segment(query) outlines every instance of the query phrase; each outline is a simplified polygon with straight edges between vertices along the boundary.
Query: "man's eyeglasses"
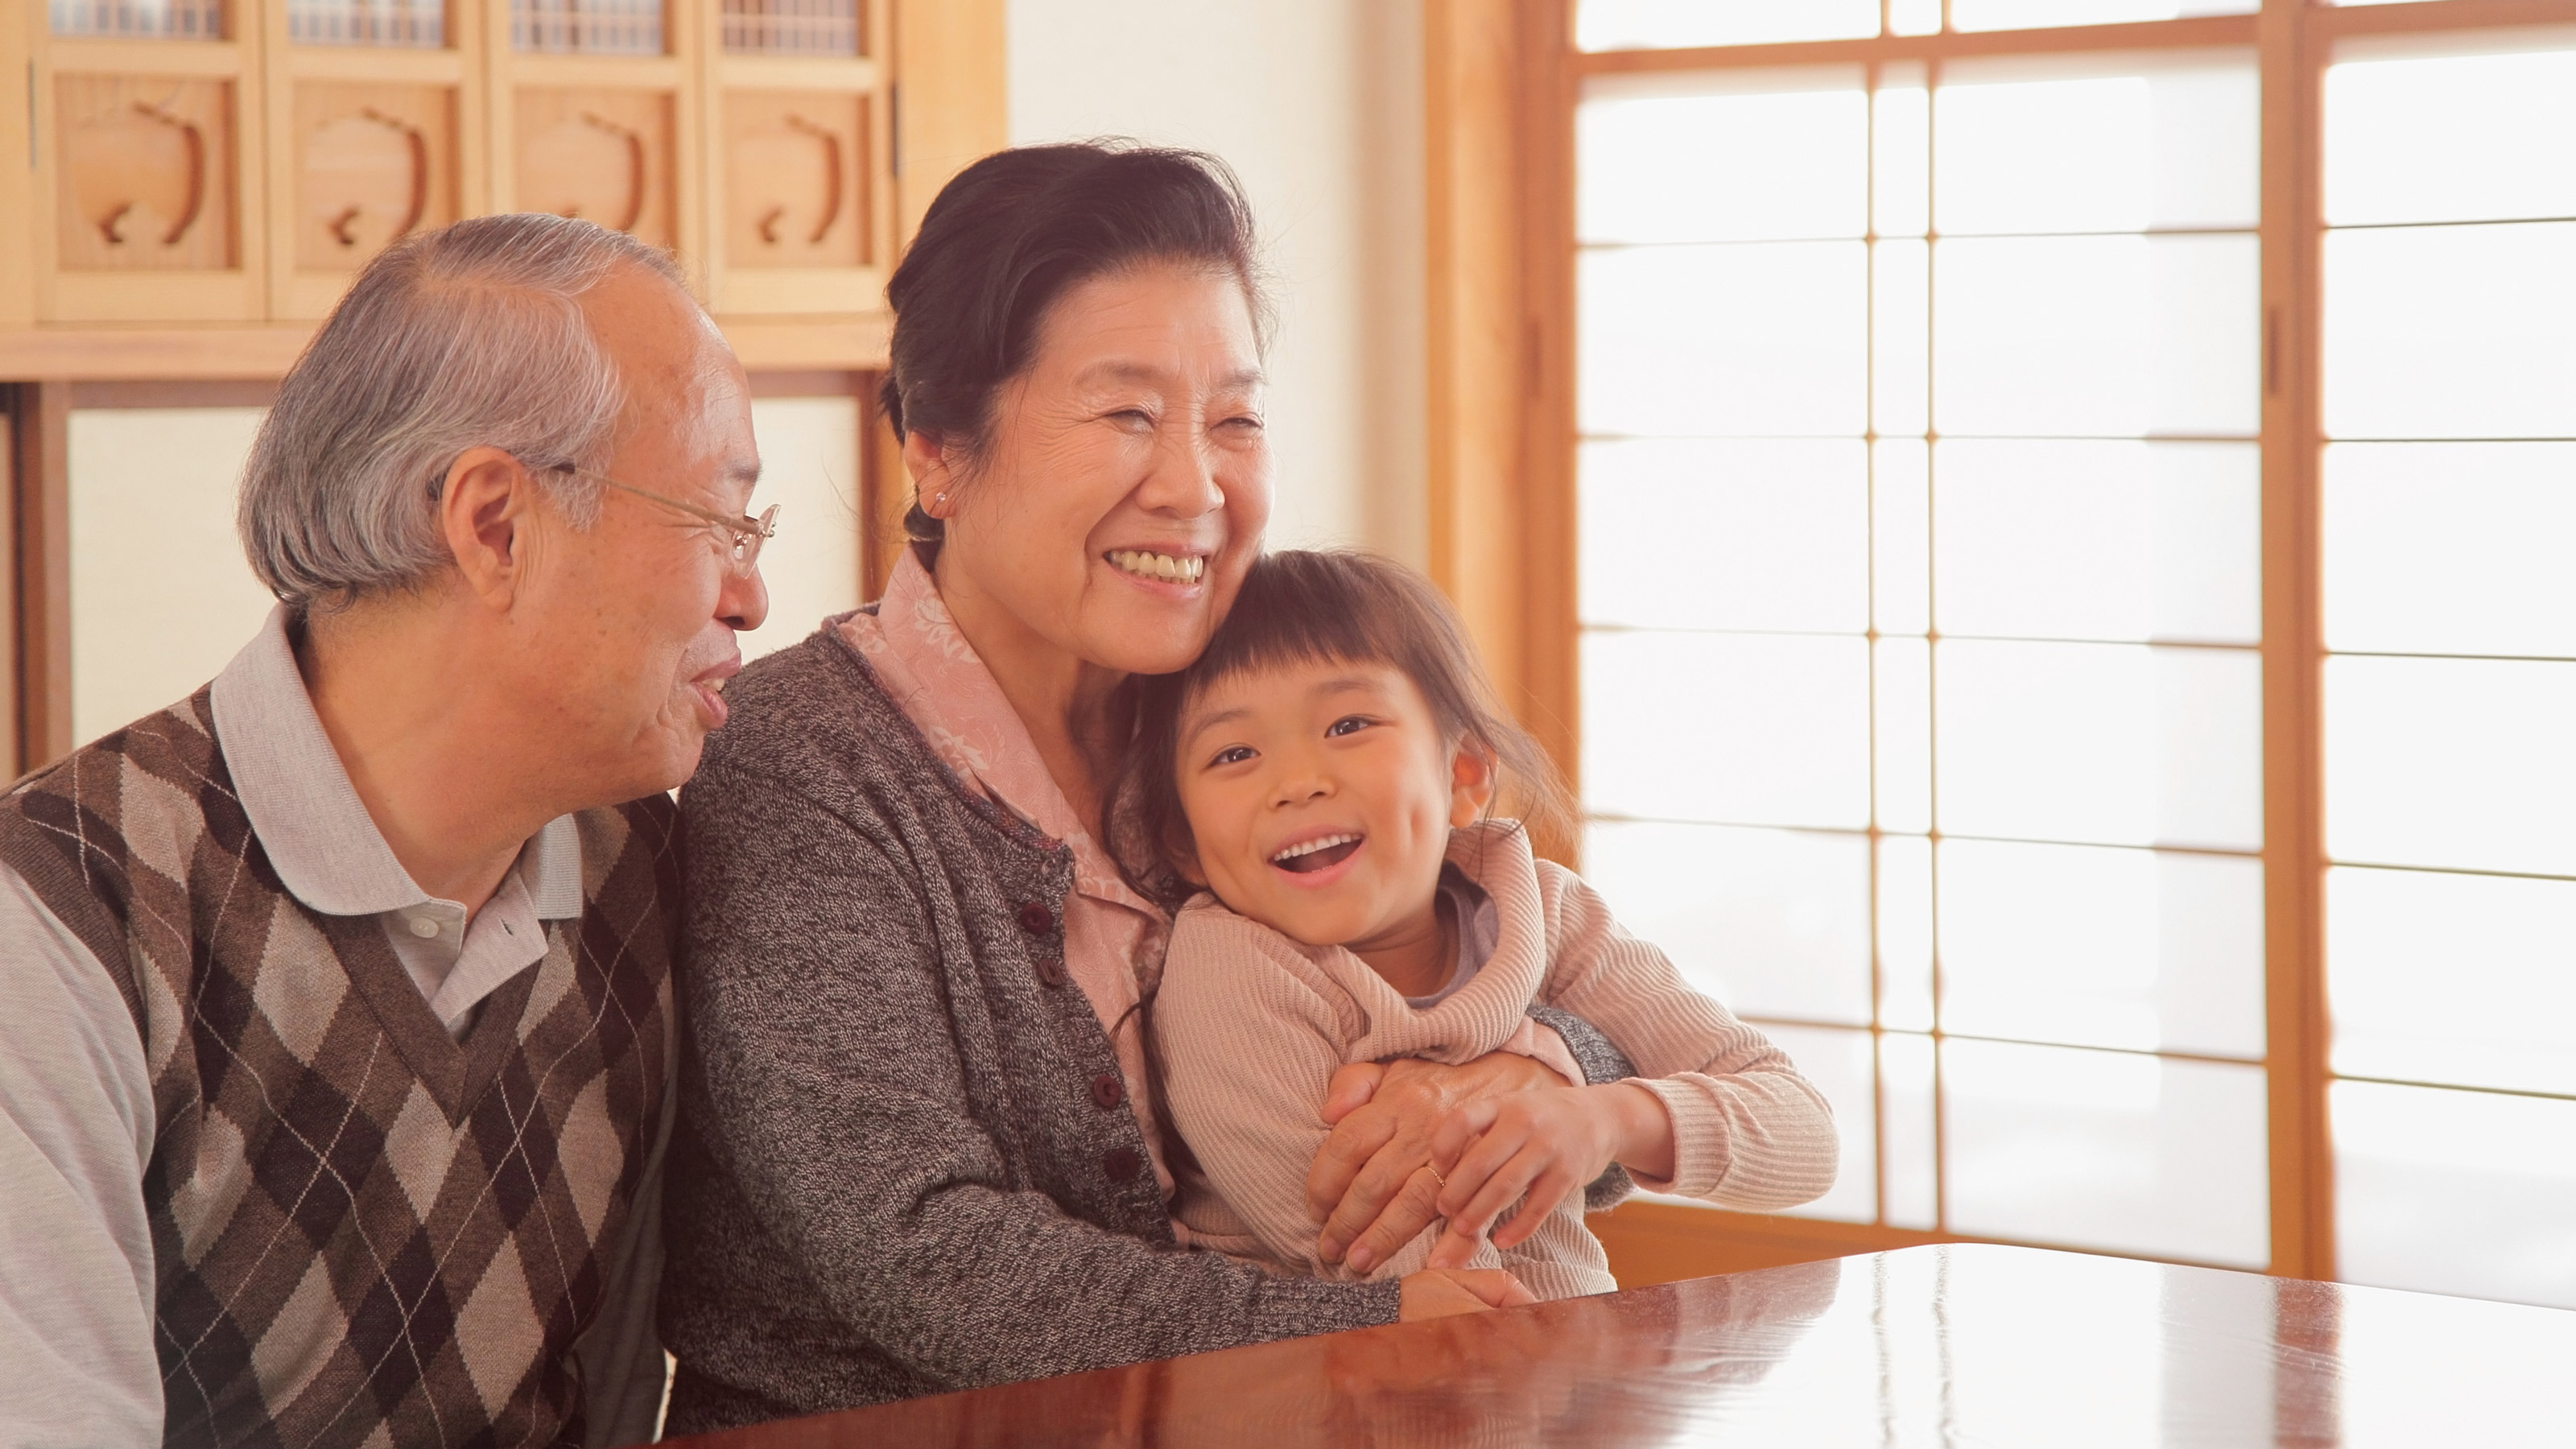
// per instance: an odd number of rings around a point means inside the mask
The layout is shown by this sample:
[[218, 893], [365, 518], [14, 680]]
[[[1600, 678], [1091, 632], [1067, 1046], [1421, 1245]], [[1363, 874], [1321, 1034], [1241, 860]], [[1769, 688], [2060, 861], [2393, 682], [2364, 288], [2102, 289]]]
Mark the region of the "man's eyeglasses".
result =
[[757, 518], [727, 515], [661, 493], [622, 483], [603, 475], [571, 467], [555, 469], [664, 506], [699, 519], [724, 532], [731, 569], [738, 578], [752, 577], [763, 545], [774, 534], [779, 505], [772, 504]]

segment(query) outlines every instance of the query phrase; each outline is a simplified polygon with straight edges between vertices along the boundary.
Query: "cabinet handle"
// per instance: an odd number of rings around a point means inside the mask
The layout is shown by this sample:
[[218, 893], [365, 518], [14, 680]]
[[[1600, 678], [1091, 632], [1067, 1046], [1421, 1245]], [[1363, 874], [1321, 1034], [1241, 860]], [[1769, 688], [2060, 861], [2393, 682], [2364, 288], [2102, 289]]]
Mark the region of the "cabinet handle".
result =
[[644, 206], [646, 178], [646, 162], [644, 145], [638, 132], [586, 110], [582, 115], [583, 121], [620, 139], [626, 147], [629, 163], [629, 196], [626, 214], [612, 229], [629, 233], [640, 219]]
[[837, 133], [791, 112], [785, 117], [788, 128], [816, 137], [824, 146], [826, 161], [826, 184], [821, 217], [808, 239], [809, 245], [821, 243], [837, 220], [843, 203], [843, 173], [841, 140]]
[[[132, 109], [146, 117], [172, 127], [180, 133], [186, 155], [187, 183], [180, 215], [160, 241], [163, 246], [176, 246], [198, 217], [203, 206], [205, 157], [202, 133], [195, 124], [150, 101], [135, 100]], [[133, 204], [129, 202], [111, 211], [98, 225], [105, 241], [112, 246], [124, 244], [128, 239], [120, 229]]]
[[426, 140], [419, 128], [397, 117], [368, 106], [360, 112], [364, 117], [394, 129], [404, 137], [409, 154], [411, 182], [406, 212], [392, 231], [392, 239], [400, 239], [416, 227], [425, 213], [427, 203], [429, 160]]

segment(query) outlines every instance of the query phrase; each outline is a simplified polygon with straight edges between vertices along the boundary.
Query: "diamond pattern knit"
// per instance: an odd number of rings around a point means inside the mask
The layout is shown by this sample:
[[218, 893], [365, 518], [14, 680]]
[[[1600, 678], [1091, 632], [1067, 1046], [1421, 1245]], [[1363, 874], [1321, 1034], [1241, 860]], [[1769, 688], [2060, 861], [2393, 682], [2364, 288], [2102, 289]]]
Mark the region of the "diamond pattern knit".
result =
[[204, 693], [101, 740], [0, 795], [0, 854], [115, 976], [137, 1023], [153, 1085], [156, 1137], [144, 1179], [157, 1278], [157, 1334], [171, 1444], [516, 1446], [580, 1442], [581, 1387], [570, 1349], [600, 1312], [610, 1265], [658, 1130], [673, 1053], [669, 967], [677, 868], [674, 812], [662, 796], [579, 815], [585, 913], [547, 924], [547, 955], [487, 999], [464, 1041], [451, 1039], [403, 971], [377, 921], [311, 912], [283, 888], [235, 795]]

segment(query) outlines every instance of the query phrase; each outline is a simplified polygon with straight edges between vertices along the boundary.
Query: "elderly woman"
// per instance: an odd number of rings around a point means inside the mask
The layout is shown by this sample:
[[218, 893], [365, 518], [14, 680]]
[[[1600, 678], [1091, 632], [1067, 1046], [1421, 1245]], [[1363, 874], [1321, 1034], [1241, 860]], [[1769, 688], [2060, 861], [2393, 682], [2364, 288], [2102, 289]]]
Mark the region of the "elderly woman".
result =
[[[1103, 801], [1129, 734], [1130, 675], [1174, 672], [1198, 656], [1259, 548], [1272, 488], [1262, 420], [1261, 315], [1248, 210], [1222, 166], [1187, 153], [1067, 145], [1002, 152], [967, 169], [938, 197], [888, 291], [898, 317], [886, 401], [918, 491], [906, 549], [881, 601], [744, 670], [682, 806], [689, 843], [683, 1125], [674, 1147], [663, 1330], [680, 1363], [669, 1422], [679, 1432], [1527, 1300], [1506, 1275], [1432, 1268], [1386, 1284], [1281, 1278], [1186, 1244], [1167, 1207], [1185, 1149], [1157, 1124], [1141, 1031], [1168, 928], [1164, 906], [1130, 889], [1100, 844]], [[1430, 1130], [1463, 1100], [1622, 1075], [1625, 1064], [1582, 1022], [1547, 1016], [1550, 1065], [1500, 1054], [1452, 1069], [1405, 1062], [1352, 1114], [1369, 1081], [1336, 1082], [1338, 1128], [1313, 1174], [1327, 1258], [1382, 1262], [1431, 1219]]]

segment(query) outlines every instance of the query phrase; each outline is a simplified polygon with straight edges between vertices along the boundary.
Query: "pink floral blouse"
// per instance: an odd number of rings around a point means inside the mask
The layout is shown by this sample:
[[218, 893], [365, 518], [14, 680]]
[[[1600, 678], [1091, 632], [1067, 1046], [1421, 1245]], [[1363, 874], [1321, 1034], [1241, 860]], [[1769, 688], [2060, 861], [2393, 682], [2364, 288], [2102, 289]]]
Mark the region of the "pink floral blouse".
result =
[[947, 767], [967, 785], [1073, 849], [1074, 889], [1064, 906], [1066, 966], [1112, 1041], [1131, 1107], [1143, 1131], [1159, 1186], [1168, 1201], [1174, 1186], [1146, 1084], [1143, 1025], [1131, 1012], [1160, 969], [1171, 923], [1161, 910], [1131, 889], [1051, 777], [1021, 719], [947, 611], [930, 575], [909, 547], [903, 549], [876, 613], [853, 613], [839, 627], [844, 638], [871, 664], [883, 685]]

